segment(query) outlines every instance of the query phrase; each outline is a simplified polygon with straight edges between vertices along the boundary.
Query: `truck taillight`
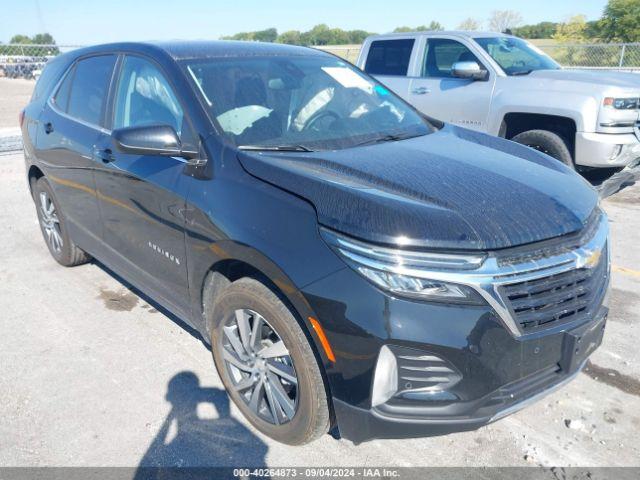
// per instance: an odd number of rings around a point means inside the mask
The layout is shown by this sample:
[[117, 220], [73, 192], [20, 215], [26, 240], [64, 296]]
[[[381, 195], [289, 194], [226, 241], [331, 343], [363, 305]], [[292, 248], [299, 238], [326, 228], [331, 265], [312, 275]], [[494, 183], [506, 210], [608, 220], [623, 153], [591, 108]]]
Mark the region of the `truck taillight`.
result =
[[24, 122], [25, 112], [24, 110], [21, 110], [19, 114], [19, 123], [20, 127], [22, 127]]

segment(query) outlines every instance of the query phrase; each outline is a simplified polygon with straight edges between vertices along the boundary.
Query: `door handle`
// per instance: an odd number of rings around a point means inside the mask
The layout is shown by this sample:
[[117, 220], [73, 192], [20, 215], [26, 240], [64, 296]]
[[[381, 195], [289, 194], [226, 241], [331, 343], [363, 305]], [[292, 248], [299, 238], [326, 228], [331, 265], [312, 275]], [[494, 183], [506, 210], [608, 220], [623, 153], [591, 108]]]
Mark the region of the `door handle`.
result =
[[94, 147], [93, 151], [93, 155], [95, 159], [100, 159], [104, 163], [109, 163], [115, 160], [112, 150], [110, 148], [106, 148], [102, 149], [103, 148]]
[[413, 89], [411, 93], [418, 95], [421, 95], [430, 93], [430, 89], [426, 87], [417, 87]]
[[44, 132], [47, 134], [49, 134], [53, 132], [54, 130], [53, 126], [51, 122], [47, 122], [44, 126]]

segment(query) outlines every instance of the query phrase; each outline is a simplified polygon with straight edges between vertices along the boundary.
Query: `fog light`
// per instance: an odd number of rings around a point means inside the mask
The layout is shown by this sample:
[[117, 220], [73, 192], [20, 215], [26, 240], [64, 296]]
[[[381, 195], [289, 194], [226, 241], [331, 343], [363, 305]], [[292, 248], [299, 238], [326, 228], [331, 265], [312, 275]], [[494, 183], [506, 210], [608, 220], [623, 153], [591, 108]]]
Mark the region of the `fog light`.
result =
[[383, 404], [394, 398], [416, 401], [457, 401], [457, 396], [448, 390], [457, 384], [462, 378], [461, 372], [451, 363], [433, 353], [395, 345], [381, 347], [374, 376], [372, 396], [372, 406], [375, 407]]
[[392, 397], [397, 391], [397, 382], [398, 374], [396, 357], [387, 346], [382, 346], [379, 355], [374, 376], [374, 380], [372, 396], [372, 406], [376, 406], [384, 403]]
[[616, 144], [610, 156], [609, 160], [614, 160], [618, 157], [619, 157], [622, 151], [623, 147], [622, 143], [617, 145]]

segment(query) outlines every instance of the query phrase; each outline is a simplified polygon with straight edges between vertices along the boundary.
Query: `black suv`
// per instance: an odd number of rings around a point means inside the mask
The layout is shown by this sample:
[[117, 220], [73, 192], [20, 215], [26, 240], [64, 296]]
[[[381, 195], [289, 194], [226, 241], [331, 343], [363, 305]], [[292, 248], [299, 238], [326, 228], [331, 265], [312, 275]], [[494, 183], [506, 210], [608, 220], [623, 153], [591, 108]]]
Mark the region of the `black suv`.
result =
[[255, 43], [206, 42], [157, 44], [116, 44], [80, 49], [49, 61], [22, 116], [22, 127], [29, 184], [46, 244], [58, 263], [71, 267], [95, 258], [199, 331], [211, 345], [216, 367], [232, 399], [255, 427], [280, 442], [302, 445], [331, 430], [357, 443], [371, 438], [434, 435], [475, 428], [509, 414], [574, 377], [603, 337], [609, 276], [608, 224], [594, 190], [579, 176], [547, 155], [517, 144], [425, 118], [382, 85], [337, 57], [307, 48]]

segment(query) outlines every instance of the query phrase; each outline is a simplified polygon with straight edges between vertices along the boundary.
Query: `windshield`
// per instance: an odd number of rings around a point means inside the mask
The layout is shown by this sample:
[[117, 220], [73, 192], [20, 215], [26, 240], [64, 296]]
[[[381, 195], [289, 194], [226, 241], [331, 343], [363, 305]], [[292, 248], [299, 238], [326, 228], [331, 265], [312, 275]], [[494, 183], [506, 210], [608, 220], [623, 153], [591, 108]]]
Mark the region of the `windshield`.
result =
[[527, 74], [536, 70], [540, 70], [559, 69], [560, 67], [556, 62], [543, 52], [533, 45], [521, 39], [513, 37], [498, 37], [494, 38], [476, 38], [475, 41], [496, 61], [506, 74], [511, 76]]
[[222, 130], [241, 148], [318, 150], [346, 148], [360, 144], [394, 140], [427, 134], [433, 129], [418, 113], [370, 77], [337, 58], [319, 55], [293, 56], [258, 56], [187, 60], [185, 66]]

